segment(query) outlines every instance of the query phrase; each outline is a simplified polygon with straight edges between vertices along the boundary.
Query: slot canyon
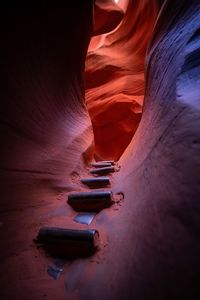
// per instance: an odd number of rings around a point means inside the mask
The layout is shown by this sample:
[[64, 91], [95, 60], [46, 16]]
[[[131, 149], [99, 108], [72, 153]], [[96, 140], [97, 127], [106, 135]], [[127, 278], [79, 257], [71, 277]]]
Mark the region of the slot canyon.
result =
[[[198, 299], [200, 292], [199, 284], [200, 254], [200, 0], [91, 0], [63, 1], [42, 0], [22, 2], [13, 0], [0, 3], [1, 40], [1, 105], [0, 116], [1, 130], [0, 167], [1, 181], [0, 230], [0, 300], [34, 300], [149, 300]], [[81, 235], [77, 253], [72, 247], [73, 257], [53, 255], [37, 240], [41, 228], [68, 229]], [[108, 201], [95, 211], [96, 206], [92, 206], [89, 216], [93, 215], [92, 223], [82, 223], [78, 209], [85, 210], [84, 203], [75, 201]], [[99, 189], [88, 188], [84, 183], [89, 177], [110, 185]], [[88, 255], [82, 255], [93, 237], [98, 231], [98, 247]], [[102, 164], [112, 171], [105, 177], [98, 176], [103, 169], [94, 169]]]

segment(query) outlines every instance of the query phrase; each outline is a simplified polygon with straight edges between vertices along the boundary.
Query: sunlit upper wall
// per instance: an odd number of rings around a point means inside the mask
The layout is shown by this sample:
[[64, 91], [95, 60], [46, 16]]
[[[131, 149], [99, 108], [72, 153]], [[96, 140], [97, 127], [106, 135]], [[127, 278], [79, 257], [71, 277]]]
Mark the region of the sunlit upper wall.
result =
[[[109, 26], [105, 25], [104, 31], [106, 27], [106, 32], [102, 34], [97, 34], [97, 36], [94, 30], [93, 38], [90, 40], [89, 51], [93, 51], [100, 47], [104, 44], [105, 38], [107, 36], [113, 32], [117, 30], [120, 25], [121, 21], [122, 21], [125, 14], [128, 6], [129, 0], [119, 0], [117, 1], [113, 0], [103, 1], [99, 0], [95, 2], [96, 4], [94, 12], [94, 22], [94, 28], [97, 21], [96, 19], [101, 18], [102, 20], [103, 18], [105, 23], [114, 23], [113, 30], [109, 30]], [[108, 19], [102, 17], [105, 13], [105, 11], [101, 12], [101, 16], [100, 13], [98, 16], [97, 8], [99, 4], [104, 10], [115, 11], [116, 14], [109, 15]], [[116, 15], [118, 11], [118, 14], [120, 11], [121, 15], [121, 16]], [[107, 5], [104, 4], [106, 3]]]
[[128, 6], [128, 4], [129, 0], [114, 0], [115, 3], [122, 9], [123, 9], [124, 13], [125, 12]]

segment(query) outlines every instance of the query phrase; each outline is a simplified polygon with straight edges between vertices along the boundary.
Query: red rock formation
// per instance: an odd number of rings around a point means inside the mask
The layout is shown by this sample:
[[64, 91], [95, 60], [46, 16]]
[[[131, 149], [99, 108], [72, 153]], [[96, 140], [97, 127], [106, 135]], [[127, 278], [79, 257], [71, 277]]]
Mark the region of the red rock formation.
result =
[[144, 91], [144, 59], [147, 46], [155, 21], [158, 11], [157, 1], [136, 1], [131, 0], [129, 1], [119, 1], [119, 5], [124, 9], [125, 15], [119, 26], [113, 32], [92, 38], [89, 48], [86, 63], [86, 101], [93, 126], [95, 141], [95, 153], [97, 158], [110, 159], [118, 160], [130, 142], [138, 126], [141, 116]]
[[[120, 160], [121, 170], [114, 178], [116, 192], [123, 191], [125, 196], [122, 206], [117, 212], [102, 212], [98, 219], [99, 227], [103, 223], [104, 229], [107, 233], [109, 242], [105, 250], [100, 264], [94, 270], [90, 267], [91, 275], [87, 282], [82, 284], [78, 292], [79, 299], [106, 299], [123, 300], [132, 299], [141, 300], [196, 299], [200, 297], [199, 287], [200, 247], [200, 150], [200, 16], [200, 2], [195, 0], [189, 1], [170, 0], [165, 2], [156, 25], [146, 59], [146, 84], [144, 106], [144, 110], [140, 124], [132, 141]], [[79, 277], [79, 283], [86, 273], [81, 273]]]
[[[124, 192], [124, 200], [110, 208], [99, 213], [90, 226], [95, 228], [100, 232], [101, 250], [92, 258], [67, 263], [59, 280], [53, 280], [47, 273], [47, 266], [52, 262], [32, 241], [41, 226], [50, 225], [57, 227], [85, 228], [87, 226], [73, 222], [74, 213], [66, 204], [68, 190], [80, 191], [85, 189], [77, 179], [78, 173], [83, 176], [88, 172], [84, 166], [93, 137], [90, 120], [84, 103], [83, 72], [87, 46], [92, 29], [92, 1], [80, 1], [77, 11], [77, 1], [65, 1], [59, 6], [53, 1], [42, 0], [39, 5], [36, 1], [29, 1], [27, 6], [21, 6], [19, 1], [14, 5], [1, 10], [1, 55], [2, 60], [1, 97], [1, 189], [0, 226], [0, 236], [1, 246], [0, 299], [32, 300], [39, 299], [100, 300], [104, 299], [121, 300], [135, 299], [140, 300], [199, 299], [199, 290], [200, 244], [199, 240], [200, 224], [199, 220], [200, 168], [199, 154], [200, 150], [199, 76], [200, 54], [199, 47], [200, 5], [198, 0], [167, 0], [159, 16], [147, 54], [144, 110], [139, 127], [130, 144], [120, 159], [121, 170], [111, 178], [113, 192]], [[128, 47], [125, 51], [129, 60], [133, 51], [134, 60], [137, 53], [132, 47], [129, 54]], [[143, 74], [138, 64], [134, 76]], [[110, 66], [121, 67], [115, 60]], [[135, 92], [134, 97], [143, 97]], [[137, 90], [143, 90], [140, 84]], [[139, 2], [146, 5], [146, 0]]]
[[[1, 10], [1, 37], [3, 41], [1, 51], [3, 60], [1, 70], [2, 77], [1, 82], [1, 139], [2, 143], [0, 161], [0, 166], [5, 173], [19, 174], [44, 173], [55, 179], [62, 175], [68, 178], [73, 171], [79, 172], [89, 158], [89, 149], [93, 141], [93, 137], [90, 119], [86, 109], [84, 97], [84, 85], [83, 81], [85, 56], [93, 26], [92, 14], [93, 6], [93, 1], [88, 0], [85, 4], [80, 3], [78, 11], [76, 4], [63, 4], [58, 7], [51, 1], [43, 1], [37, 5], [33, 1], [25, 5], [18, 3], [5, 5]], [[13, 205], [5, 200], [5, 205]]]
[[108, 0], [96, 0], [94, 3], [94, 11], [93, 18], [94, 22], [93, 31], [93, 36], [102, 34], [106, 33], [115, 29], [116, 27], [121, 21], [124, 15], [123, 11], [119, 6], [115, 4], [115, 2]]
[[[86, 173], [85, 166], [92, 156], [90, 152], [93, 139], [91, 122], [84, 102], [84, 64], [89, 41], [93, 28], [93, 0], [78, 1], [78, 9], [76, 1], [63, 1], [57, 2], [49, 0], [33, 1], [26, 2], [18, 1], [4, 1], [0, 3], [1, 59], [1, 71], [0, 89], [1, 97], [0, 120], [1, 127], [0, 170], [1, 199], [0, 212], [0, 236], [1, 244], [0, 259], [1, 263], [0, 282], [0, 296], [2, 300], [14, 298], [18, 299], [42, 299], [45, 293], [49, 299], [56, 299], [59, 293], [55, 290], [49, 277], [42, 270], [46, 259], [34, 246], [33, 241], [41, 224], [45, 221], [49, 211], [53, 208], [58, 208], [62, 205], [66, 206], [66, 191], [77, 189], [76, 180], [79, 173]], [[67, 219], [65, 208], [61, 213]]]

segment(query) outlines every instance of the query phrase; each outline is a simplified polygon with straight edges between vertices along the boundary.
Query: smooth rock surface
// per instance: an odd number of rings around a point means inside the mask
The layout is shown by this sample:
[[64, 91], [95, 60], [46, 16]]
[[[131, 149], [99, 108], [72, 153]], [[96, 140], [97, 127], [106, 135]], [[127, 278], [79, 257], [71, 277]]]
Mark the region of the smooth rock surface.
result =
[[[92, 222], [92, 227], [99, 231], [101, 239], [100, 250], [91, 258], [67, 262], [58, 280], [53, 279], [47, 274], [48, 266], [53, 262], [32, 242], [41, 226], [67, 227], [77, 229], [88, 229], [87, 225], [74, 222], [75, 212], [66, 205], [66, 196], [69, 191], [86, 191], [80, 183], [80, 177], [87, 177], [89, 172], [85, 167], [93, 153], [92, 147], [93, 137], [90, 120], [84, 102], [83, 72], [87, 47], [92, 31], [92, 1], [79, 1], [80, 9], [76, 10], [77, 2], [66, 2], [64, 6], [54, 6], [51, 1], [40, 1], [39, 10], [34, 1], [21, 8], [19, 2], [11, 8], [1, 10], [1, 38], [3, 42], [1, 50], [3, 56], [1, 90], [2, 95], [1, 118], [1, 185], [0, 232], [1, 247], [0, 298], [4, 300], [12, 299], [23, 300], [47, 299], [94, 300], [140, 300], [199, 299], [200, 242], [199, 238], [200, 226], [199, 210], [200, 180], [200, 124], [199, 53], [200, 3], [196, 0], [166, 0], [157, 22], [147, 51], [145, 73], [145, 97], [143, 115], [136, 133], [119, 161], [122, 169], [110, 177], [112, 193], [124, 193], [124, 199], [99, 213]], [[154, 2], [150, 0], [139, 2], [145, 5]], [[150, 19], [155, 20], [157, 9]], [[145, 41], [146, 46], [150, 36]]]

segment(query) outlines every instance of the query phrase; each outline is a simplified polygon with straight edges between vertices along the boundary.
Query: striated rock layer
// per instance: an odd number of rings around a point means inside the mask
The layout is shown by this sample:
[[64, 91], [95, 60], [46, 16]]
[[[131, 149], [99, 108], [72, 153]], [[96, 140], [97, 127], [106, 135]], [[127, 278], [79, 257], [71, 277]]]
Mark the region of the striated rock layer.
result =
[[[97, 214], [90, 227], [98, 230], [101, 238], [101, 250], [91, 258], [67, 263], [59, 280], [53, 280], [47, 273], [48, 265], [52, 264], [52, 259], [35, 247], [33, 240], [41, 226], [87, 228], [87, 226], [73, 222], [74, 212], [66, 204], [67, 193], [71, 190], [80, 191], [86, 190], [79, 182], [79, 176], [88, 175], [84, 164], [90, 159], [93, 137], [90, 119], [84, 104], [83, 70], [87, 47], [92, 30], [92, 1], [79, 1], [79, 11], [76, 0], [57, 6], [51, 1], [29, 2], [26, 7], [19, 4], [1, 9], [2, 72], [1, 87], [2, 98], [1, 113], [1, 183], [0, 232], [1, 247], [0, 298], [4, 300], [13, 299], [22, 300], [49, 299], [89, 300], [98, 299], [125, 300], [132, 299], [141, 300], [158, 299], [199, 299], [199, 291], [200, 243], [199, 238], [200, 224], [199, 220], [200, 168], [200, 106], [199, 73], [200, 57], [200, 3], [196, 0], [166, 0], [157, 21], [146, 58], [146, 72], [144, 109], [140, 124], [130, 144], [124, 153], [116, 152], [114, 158], [122, 155], [120, 161], [121, 171], [111, 177], [113, 193], [122, 192], [125, 200]], [[96, 155], [110, 157], [105, 143], [99, 151], [96, 145]], [[121, 140], [118, 144], [125, 148], [125, 144]], [[140, 1], [141, 5], [146, 5], [147, 1]], [[142, 96], [134, 93], [134, 98]]]
[[[115, 185], [115, 191], [123, 191], [125, 195], [124, 201], [120, 210], [111, 214], [103, 212], [98, 220], [104, 222], [109, 242], [104, 254], [105, 260], [95, 269], [87, 283], [81, 285], [78, 299], [133, 299], [137, 300], [152, 299], [194, 299], [199, 298], [200, 241], [199, 237], [200, 229], [200, 96], [200, 2], [195, 0], [189, 1], [170, 0], [165, 2], [156, 25], [146, 58], [146, 82], [144, 110], [139, 127], [130, 145], [120, 159], [121, 169], [120, 174], [114, 177]], [[86, 296], [88, 289], [90, 293]]]
[[[93, 0], [75, 1], [61, 1], [57, 3], [53, 1], [42, 0], [25, 2], [19, 1], [4, 1], [0, 3], [1, 59], [1, 74], [0, 89], [1, 97], [0, 120], [1, 127], [0, 170], [1, 199], [0, 212], [0, 237], [1, 243], [0, 260], [1, 264], [0, 281], [0, 299], [5, 300], [13, 298], [18, 300], [41, 299], [45, 296], [49, 299], [57, 299], [61, 293], [64, 297], [64, 290], [58, 291], [47, 273], [47, 267], [44, 267], [46, 257], [35, 248], [33, 241], [42, 223], [49, 224], [50, 220], [54, 220], [55, 215], [62, 215], [65, 220], [61, 226], [65, 226], [68, 214], [65, 210], [66, 204], [66, 192], [77, 188], [75, 183], [81, 173], [86, 173], [85, 166], [92, 157], [92, 151], [93, 135], [91, 123], [85, 104], [84, 95], [84, 70], [85, 58], [90, 38], [93, 28]], [[52, 209], [58, 209], [54, 216], [50, 215]]]
[[[84, 66], [86, 53], [93, 27], [93, 0], [79, 4], [79, 10], [75, 3], [57, 5], [52, 1], [44, 1], [37, 4], [33, 1], [25, 5], [15, 3], [2, 5], [1, 14], [1, 37], [2, 41], [1, 52], [2, 61], [1, 72], [1, 111], [0, 115], [1, 129], [1, 146], [0, 167], [5, 177], [10, 172], [15, 175], [38, 173], [49, 175], [55, 180], [61, 175], [69, 178], [70, 174], [85, 166], [86, 162], [92, 157], [92, 148], [93, 136], [91, 122], [85, 105], [84, 94]], [[12, 207], [12, 200], [4, 204]]]
[[124, 17], [117, 29], [109, 33], [98, 36], [92, 38], [89, 47], [86, 62], [86, 102], [93, 126], [95, 141], [95, 153], [97, 158], [110, 159], [118, 160], [130, 142], [138, 126], [141, 117], [144, 92], [144, 59], [146, 50], [158, 12], [159, 5], [157, 0], [149, 1], [132, 0], [128, 1], [122, 0], [118, 2], [124, 13]]

